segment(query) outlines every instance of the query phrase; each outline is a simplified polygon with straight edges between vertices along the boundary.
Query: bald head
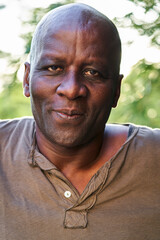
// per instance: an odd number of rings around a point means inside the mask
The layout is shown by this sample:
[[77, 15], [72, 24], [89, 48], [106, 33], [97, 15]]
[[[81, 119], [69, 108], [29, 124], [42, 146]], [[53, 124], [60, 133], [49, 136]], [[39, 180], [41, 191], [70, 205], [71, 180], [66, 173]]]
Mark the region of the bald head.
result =
[[122, 76], [119, 74], [119, 70], [121, 46], [119, 36], [116, 28], [112, 22], [106, 17], [94, 9], [83, 4], [69, 4], [51, 11], [42, 19], [38, 25], [33, 38], [31, 50], [31, 64], [26, 63], [24, 79], [24, 95], [31, 98], [32, 111], [37, 125], [37, 130], [39, 137], [45, 139], [55, 146], [60, 146], [64, 148], [68, 148], [82, 146], [87, 143], [87, 145], [94, 141], [99, 142], [99, 136], [102, 136], [105, 124], [109, 116], [112, 107], [116, 107], [120, 92], [120, 88]]
[[[31, 67], [40, 52], [43, 47], [44, 43], [46, 40], [46, 36], [52, 32], [56, 34], [60, 30], [73, 32], [73, 34], [80, 30], [85, 30], [93, 36], [94, 34], [99, 36], [105, 42], [108, 49], [108, 53], [110, 57], [111, 66], [115, 69], [112, 70], [117, 74], [119, 74], [119, 68], [121, 56], [121, 44], [118, 32], [115, 26], [106, 16], [99, 12], [95, 9], [87, 5], [79, 3], [69, 4], [54, 9], [44, 16], [37, 26], [32, 40], [30, 56], [31, 63]], [[85, 35], [84, 40], [85, 42]]]

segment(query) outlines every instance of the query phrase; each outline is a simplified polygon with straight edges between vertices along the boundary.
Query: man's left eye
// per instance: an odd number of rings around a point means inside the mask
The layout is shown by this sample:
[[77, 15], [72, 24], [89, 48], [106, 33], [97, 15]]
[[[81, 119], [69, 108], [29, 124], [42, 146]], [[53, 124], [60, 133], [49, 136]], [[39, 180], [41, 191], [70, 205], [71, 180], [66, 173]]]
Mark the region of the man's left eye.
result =
[[89, 69], [84, 71], [84, 75], [87, 76], [96, 77], [100, 75], [101, 74], [97, 71], [92, 69]]

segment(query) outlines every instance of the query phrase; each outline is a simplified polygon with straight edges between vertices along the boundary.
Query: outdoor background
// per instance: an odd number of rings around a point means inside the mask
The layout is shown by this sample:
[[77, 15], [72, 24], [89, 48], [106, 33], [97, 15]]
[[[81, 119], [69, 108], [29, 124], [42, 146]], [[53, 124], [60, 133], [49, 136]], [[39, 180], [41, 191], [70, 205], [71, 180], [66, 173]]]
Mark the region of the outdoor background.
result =
[[31, 37], [37, 23], [45, 13], [54, 8], [61, 5], [73, 2], [82, 2], [94, 7], [109, 17], [117, 25], [122, 41], [123, 49], [121, 71], [125, 76], [122, 87], [120, 100], [117, 108], [113, 110], [109, 122], [120, 123], [130, 122], [142, 125], [147, 125], [153, 127], [160, 127], [160, 38], [160, 0], [88, 0], [76, 1], [34, 0], [0, 0], [0, 31], [1, 35], [0, 40], [0, 119], [12, 118], [31, 115], [30, 103], [30, 99], [23, 97], [22, 83], [24, 67], [24, 63], [28, 58], [30, 47]]

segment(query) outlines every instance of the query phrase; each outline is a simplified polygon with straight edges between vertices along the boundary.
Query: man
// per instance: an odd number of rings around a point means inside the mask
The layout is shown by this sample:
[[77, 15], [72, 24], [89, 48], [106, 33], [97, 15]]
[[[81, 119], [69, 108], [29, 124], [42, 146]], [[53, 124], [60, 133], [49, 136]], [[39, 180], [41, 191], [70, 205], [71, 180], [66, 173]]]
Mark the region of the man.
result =
[[159, 182], [160, 178], [159, 169], [160, 165], [159, 156], [160, 131], [131, 125], [105, 125], [112, 107], [116, 107], [120, 92], [121, 81], [123, 76], [119, 74], [119, 69], [121, 53], [121, 45], [117, 29], [110, 20], [94, 9], [84, 4], [69, 4], [49, 12], [40, 22], [33, 37], [30, 64], [25, 62], [24, 87], [24, 93], [26, 97], [30, 97], [34, 119], [30, 118], [17, 119], [9, 121], [1, 121], [0, 132], [1, 137], [0, 144], [1, 207], [0, 222], [0, 239], [14, 240], [31, 239], [68, 239], [79, 239], [140, 240], [144, 239], [155, 240], [160, 239], [160, 189]]

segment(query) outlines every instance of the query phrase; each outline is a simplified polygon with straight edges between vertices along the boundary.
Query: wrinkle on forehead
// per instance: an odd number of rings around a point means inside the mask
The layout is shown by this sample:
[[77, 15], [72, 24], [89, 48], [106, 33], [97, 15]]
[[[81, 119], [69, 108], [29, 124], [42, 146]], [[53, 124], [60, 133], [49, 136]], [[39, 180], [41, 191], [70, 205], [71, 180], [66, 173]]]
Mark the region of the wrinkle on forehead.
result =
[[121, 45], [118, 32], [116, 28], [112, 22], [104, 15], [99, 12], [95, 9], [89, 6], [79, 3], [74, 4], [68, 4], [58, 8], [54, 9], [44, 16], [37, 26], [37, 27], [32, 40], [31, 51], [30, 56], [31, 54], [31, 63], [35, 64], [34, 61], [37, 57], [37, 55], [43, 47], [44, 41], [49, 41], [49, 38], [45, 38], [48, 34], [52, 34], [52, 38], [60, 30], [72, 32], [73, 30], [73, 34], [77, 34], [75, 33], [82, 30], [93, 36], [99, 33], [99, 37], [103, 39], [106, 43], [112, 52], [116, 61], [118, 65], [120, 64], [121, 52]]

